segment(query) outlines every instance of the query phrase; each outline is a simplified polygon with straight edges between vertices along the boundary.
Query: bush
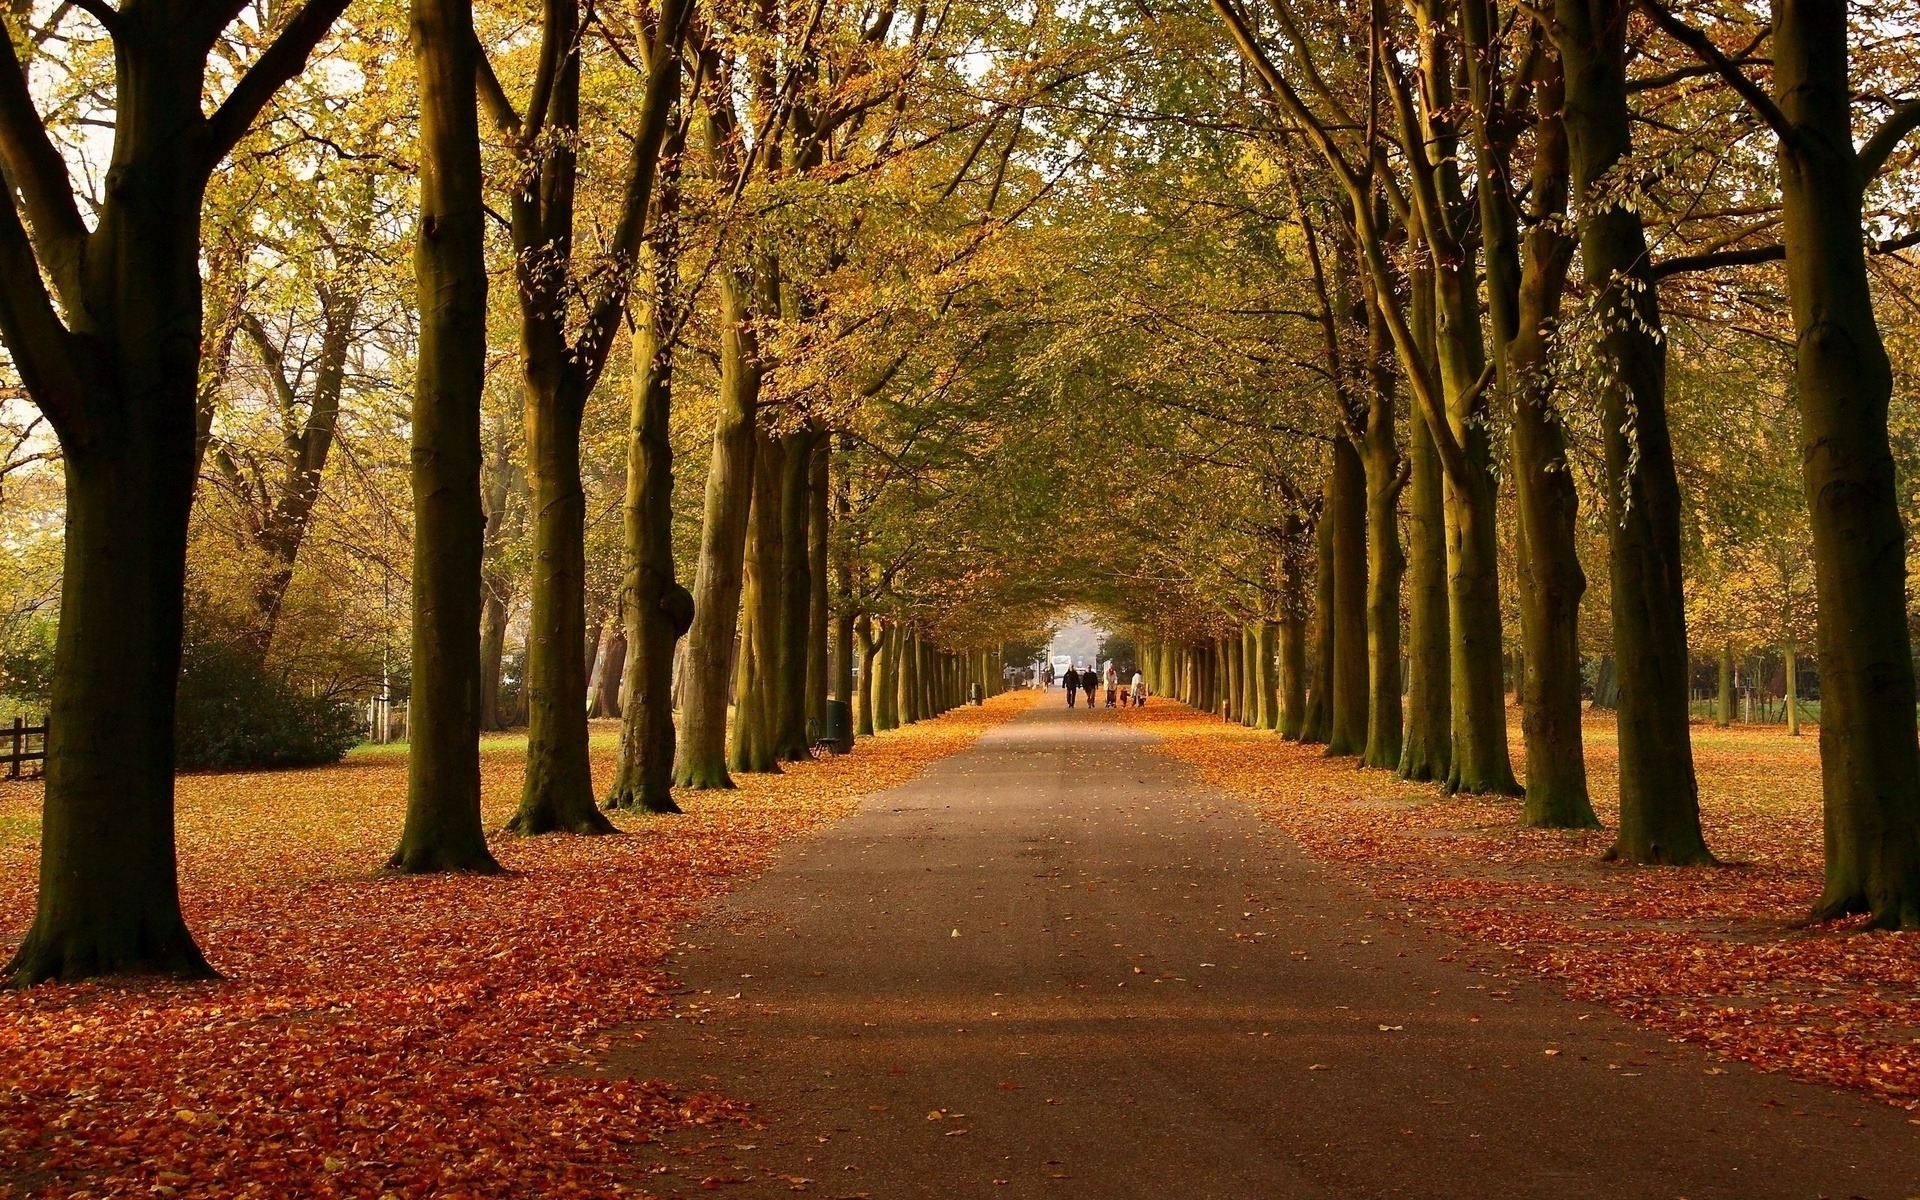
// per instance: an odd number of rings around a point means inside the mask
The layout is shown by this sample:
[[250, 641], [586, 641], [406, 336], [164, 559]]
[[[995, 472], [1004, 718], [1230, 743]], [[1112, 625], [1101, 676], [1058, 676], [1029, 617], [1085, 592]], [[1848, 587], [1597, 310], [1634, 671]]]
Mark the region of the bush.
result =
[[230, 770], [313, 766], [338, 762], [362, 737], [362, 722], [355, 704], [330, 695], [311, 695], [265, 666], [232, 635], [201, 618], [189, 608], [176, 718], [177, 764], [180, 770]]
[[50, 699], [57, 618], [51, 615], [38, 611], [15, 614], [12, 619], [0, 621], [0, 718], [23, 714], [33, 724], [47, 711]]

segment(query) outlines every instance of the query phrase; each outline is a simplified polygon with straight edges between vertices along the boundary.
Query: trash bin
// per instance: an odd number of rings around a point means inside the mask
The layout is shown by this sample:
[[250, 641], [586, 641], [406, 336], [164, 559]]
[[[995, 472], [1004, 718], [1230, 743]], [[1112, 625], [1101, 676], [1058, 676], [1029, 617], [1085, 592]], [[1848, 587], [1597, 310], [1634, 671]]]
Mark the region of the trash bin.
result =
[[985, 699], [984, 686], [977, 682], [970, 685], [970, 698], [972, 703], [976, 705], [983, 705]]
[[826, 738], [831, 742], [836, 753], [848, 753], [852, 750], [854, 737], [850, 704], [844, 701], [828, 699], [826, 709]]

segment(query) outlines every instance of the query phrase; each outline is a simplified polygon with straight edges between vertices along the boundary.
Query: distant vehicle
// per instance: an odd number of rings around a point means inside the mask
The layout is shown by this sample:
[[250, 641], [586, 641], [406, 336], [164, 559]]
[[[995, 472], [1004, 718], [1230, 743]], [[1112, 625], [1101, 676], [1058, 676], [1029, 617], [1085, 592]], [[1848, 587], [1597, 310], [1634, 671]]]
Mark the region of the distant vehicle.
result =
[[1055, 655], [1050, 660], [1056, 680], [1060, 678], [1073, 664], [1072, 656], [1062, 655]]

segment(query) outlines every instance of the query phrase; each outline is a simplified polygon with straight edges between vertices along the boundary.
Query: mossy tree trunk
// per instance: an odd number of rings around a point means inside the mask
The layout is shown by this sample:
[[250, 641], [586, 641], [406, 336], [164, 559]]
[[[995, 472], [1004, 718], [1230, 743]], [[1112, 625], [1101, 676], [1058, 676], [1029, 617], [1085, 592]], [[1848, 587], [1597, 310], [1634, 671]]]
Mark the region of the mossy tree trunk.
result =
[[779, 441], [756, 434], [755, 469], [743, 574], [741, 647], [735, 669], [734, 706], [728, 765], [735, 773], [779, 773], [778, 702], [782, 642], [786, 617], [785, 595], [784, 485], [789, 448]]
[[1395, 382], [1391, 342], [1377, 298], [1369, 291], [1367, 304], [1369, 390], [1361, 448], [1366, 492], [1366, 596], [1365, 629], [1368, 682], [1367, 735], [1361, 758], [1362, 767], [1397, 769], [1402, 753], [1404, 725], [1401, 683], [1400, 595], [1406, 564], [1400, 538], [1398, 514], [1399, 498], [1407, 479], [1398, 448], [1395, 424]]
[[[534, 488], [533, 560], [526, 682], [529, 713], [527, 765], [520, 804], [508, 827], [521, 834], [614, 832], [593, 794], [585, 704], [588, 642], [585, 618], [585, 498], [581, 475], [581, 428], [587, 400], [598, 383], [625, 312], [633, 266], [639, 257], [669, 113], [678, 95], [678, 27], [684, 4], [666, 6], [646, 52], [651, 65], [618, 206], [610, 258], [621, 269], [608, 273], [574, 267], [574, 234], [580, 126], [582, 10], [570, 0], [543, 8], [536, 84], [524, 117], [515, 109], [490, 68], [479, 74], [480, 92], [517, 167], [510, 198], [510, 228], [519, 314], [519, 350], [526, 396], [525, 421], [528, 472]], [[584, 283], [589, 272], [614, 282]]]
[[885, 732], [900, 726], [899, 701], [899, 685], [901, 650], [901, 629], [897, 619], [888, 618], [883, 621], [877, 669], [873, 679], [874, 697], [872, 705], [876, 732]]
[[744, 559], [755, 472], [755, 424], [761, 380], [756, 335], [748, 318], [745, 284], [730, 270], [719, 271], [717, 304], [720, 350], [719, 402], [705, 492], [700, 549], [694, 592], [695, 613], [684, 654], [682, 693], [682, 722], [675, 764], [675, 786], [690, 788], [732, 788], [725, 763], [729, 681], [743, 585]]
[[1334, 507], [1332, 473], [1330, 469], [1315, 533], [1316, 562], [1313, 613], [1314, 649], [1306, 714], [1300, 740], [1304, 743], [1325, 744], [1328, 740], [1332, 725], [1336, 637], [1335, 624]]
[[[1493, 168], [1482, 172], [1479, 189], [1490, 314], [1501, 384], [1513, 398], [1512, 449], [1523, 649], [1515, 654], [1514, 688], [1521, 707], [1527, 773], [1523, 823], [1544, 828], [1593, 828], [1599, 826], [1588, 795], [1581, 727], [1579, 607], [1586, 585], [1577, 550], [1578, 497], [1567, 455], [1567, 438], [1553, 406], [1549, 346], [1574, 248], [1565, 223], [1569, 172], [1565, 131], [1561, 121], [1563, 92], [1557, 56], [1542, 48], [1533, 82], [1538, 110], [1525, 240], [1520, 242], [1518, 206], [1507, 187], [1507, 149], [1489, 130], [1507, 125], [1507, 114], [1497, 108], [1503, 82], [1476, 67], [1473, 82], [1477, 145]], [[1482, 0], [1467, 0], [1470, 63], [1490, 63], [1488, 11]]]
[[1734, 680], [1734, 650], [1731, 641], [1723, 641], [1719, 650], [1717, 678], [1718, 685], [1715, 714], [1716, 725], [1722, 728], [1729, 727], [1734, 719], [1735, 709]]
[[769, 680], [768, 710], [774, 714], [774, 756], [781, 762], [803, 761], [809, 757], [806, 734], [808, 675], [812, 641], [813, 549], [809, 535], [812, 516], [810, 492], [817, 436], [810, 430], [803, 430], [782, 436], [779, 512], [780, 604], [775, 672]]
[[1613, 171], [1631, 156], [1631, 120], [1626, 91], [1626, 37], [1629, 0], [1556, 0], [1557, 37], [1564, 65], [1565, 113], [1574, 197], [1582, 218], [1580, 250], [1586, 287], [1606, 333], [1598, 350], [1610, 370], [1599, 399], [1605, 444], [1613, 647], [1619, 683], [1620, 830], [1612, 856], [1635, 863], [1710, 863], [1701, 829], [1688, 723], [1689, 688], [1680, 537], [1680, 498], [1665, 407], [1665, 344], [1641, 218], [1634, 207], [1602, 198], [1619, 187]]
[[859, 672], [855, 687], [853, 716], [856, 736], [871, 736], [876, 732], [875, 709], [875, 674], [880, 646], [879, 640], [873, 635], [873, 618], [862, 612], [853, 620], [853, 634], [859, 657]]
[[673, 327], [680, 311], [677, 165], [681, 149], [677, 136], [666, 145], [656, 223], [648, 238], [654, 298], [636, 325], [632, 342], [633, 378], [627, 448], [621, 610], [628, 637], [622, 689], [626, 697], [612, 787], [606, 807], [670, 814], [680, 811], [671, 794], [676, 739], [672, 685], [674, 649], [694, 619], [693, 597], [677, 580], [672, 534], [673, 462], [671, 427], [674, 358]]
[[1795, 383], [1801, 417], [1802, 468], [1813, 533], [1821, 694], [1820, 742], [1825, 816], [1826, 879], [1815, 917], [1868, 913], [1876, 927], [1920, 929], [1920, 744], [1916, 741], [1915, 682], [1907, 618], [1905, 535], [1887, 421], [1893, 376], [1877, 325], [1863, 252], [1862, 193], [1868, 178], [1905, 129], [1888, 125], [1857, 156], [1852, 141], [1847, 5], [1832, 0], [1774, 0], [1774, 95], [1782, 134], [1779, 154], [1787, 280], [1796, 333]]
[[[805, 719], [818, 723], [824, 735], [828, 699], [834, 695], [846, 695], [837, 688], [834, 642], [845, 648], [846, 638], [836, 638], [835, 615], [831, 610], [829, 545], [831, 512], [830, 493], [830, 438], [823, 433], [816, 437], [807, 492], [809, 512], [807, 530], [810, 588], [807, 649]], [[843, 650], [840, 661], [847, 661]]]
[[1306, 552], [1303, 523], [1297, 512], [1289, 511], [1283, 517], [1283, 544], [1279, 569], [1277, 692], [1277, 732], [1287, 740], [1301, 741], [1305, 730], [1307, 709], [1306, 614], [1310, 603], [1306, 595]]
[[1332, 470], [1328, 491], [1329, 508], [1323, 520], [1330, 521], [1333, 575], [1331, 705], [1326, 754], [1331, 755], [1358, 755], [1366, 746], [1369, 703], [1367, 553], [1366, 541], [1367, 489], [1365, 470], [1359, 452], [1347, 437], [1335, 437], [1332, 452]]
[[1259, 668], [1259, 728], [1275, 732], [1281, 728], [1279, 667], [1278, 662], [1280, 622], [1273, 620], [1261, 620], [1256, 633], [1256, 649]]
[[[1447, 776], [1451, 753], [1451, 695], [1446, 572], [1446, 543], [1442, 468], [1424, 412], [1415, 404], [1409, 414], [1408, 463], [1407, 681], [1405, 731], [1397, 774], [1410, 781], [1443, 781]], [[1430, 357], [1433, 333], [1430, 271], [1412, 271], [1410, 309], [1417, 342]]]
[[479, 490], [481, 402], [485, 378], [487, 298], [482, 177], [476, 95], [479, 55], [468, 0], [413, 0], [411, 30], [419, 89], [420, 223], [414, 258], [420, 325], [412, 416], [411, 487], [414, 505], [411, 650], [407, 805], [401, 839], [388, 865], [403, 872], [498, 871], [481, 824], [478, 744], [480, 671], [478, 627], [485, 518]]

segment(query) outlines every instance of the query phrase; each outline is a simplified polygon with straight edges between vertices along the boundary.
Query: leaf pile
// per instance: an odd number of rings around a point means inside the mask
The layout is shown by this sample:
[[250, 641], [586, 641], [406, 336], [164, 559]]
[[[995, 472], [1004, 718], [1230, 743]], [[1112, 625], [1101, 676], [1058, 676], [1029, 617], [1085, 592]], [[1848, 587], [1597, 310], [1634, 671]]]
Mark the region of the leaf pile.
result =
[[[1798, 927], [1822, 889], [1822, 830], [1819, 752], [1815, 737], [1790, 738], [1778, 727], [1693, 728], [1704, 832], [1724, 867], [1636, 868], [1604, 864], [1612, 833], [1543, 831], [1521, 827], [1518, 800], [1443, 796], [1431, 785], [1404, 783], [1385, 771], [1356, 771], [1352, 762], [1168, 703], [1157, 702], [1124, 718], [1160, 736], [1160, 750], [1195, 767], [1206, 781], [1248, 799], [1323, 860], [1334, 862], [1411, 919], [1431, 922], [1490, 945], [1584, 999], [1721, 1054], [1813, 1082], [1864, 1089], [1908, 1109], [1920, 1109], [1920, 935], [1860, 931], [1842, 923], [1808, 930]], [[1584, 730], [1590, 788], [1603, 823], [1617, 821], [1617, 742], [1611, 713], [1589, 713]], [[1516, 714], [1510, 742], [1520, 745]]]
[[[741, 776], [737, 792], [680, 794], [684, 817], [619, 817], [626, 837], [494, 838], [504, 876], [383, 878], [372, 873], [397, 840], [404, 808], [405, 756], [375, 753], [323, 770], [182, 778], [179, 782], [179, 855], [187, 919], [225, 983], [42, 986], [0, 997], [0, 1194], [60, 1196], [547, 1197], [637, 1194], [623, 1176], [633, 1146], [665, 1127], [729, 1119], [738, 1111], [716, 1096], [676, 1097], [665, 1084], [593, 1078], [588, 1068], [611, 1030], [662, 1014], [672, 982], [660, 967], [678, 923], [768, 861], [777, 847], [851, 813], [861, 795], [903, 782], [1025, 708], [1031, 698], [1018, 692], [863, 742], [854, 755], [793, 767], [781, 776]], [[39, 789], [16, 784], [0, 796], [0, 923], [14, 945], [33, 915]], [[525, 740], [498, 739], [483, 751], [483, 797], [489, 828], [502, 825], [519, 797]], [[610, 771], [611, 725], [595, 736], [596, 769]]]

